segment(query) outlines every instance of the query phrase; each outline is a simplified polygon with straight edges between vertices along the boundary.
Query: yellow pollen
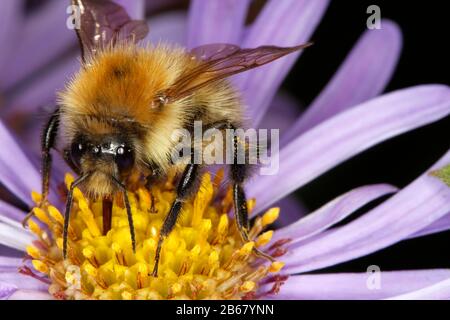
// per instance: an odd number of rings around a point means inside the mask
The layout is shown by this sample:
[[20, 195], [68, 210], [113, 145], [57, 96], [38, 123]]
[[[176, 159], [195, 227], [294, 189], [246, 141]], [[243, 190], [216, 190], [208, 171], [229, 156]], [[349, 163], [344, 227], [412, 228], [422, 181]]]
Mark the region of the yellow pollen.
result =
[[263, 227], [264, 227], [271, 224], [278, 218], [280, 210], [279, 208], [271, 208], [263, 215], [262, 219], [262, 223]]
[[274, 273], [278, 272], [283, 268], [285, 264], [282, 262], [277, 261], [272, 263], [269, 269], [269, 272]]
[[52, 206], [48, 206], [48, 212], [51, 218], [55, 219], [54, 220], [62, 225], [63, 225], [64, 221], [64, 219], [62, 215], [58, 209]]
[[28, 255], [29, 255], [34, 259], [39, 259], [41, 255], [40, 256], [40, 251], [35, 247], [30, 245], [26, 247], [26, 251]]
[[49, 270], [47, 264], [39, 260], [32, 260], [32, 264], [34, 268], [38, 271], [42, 273], [48, 273]]
[[49, 218], [45, 211], [39, 208], [34, 208], [33, 211], [35, 216], [42, 222], [49, 226], [52, 224], [52, 223]]
[[251, 281], [246, 281], [241, 285], [240, 289], [244, 292], [249, 292], [253, 290], [254, 290], [255, 286], [256, 286], [255, 282]]
[[[218, 191], [224, 175], [221, 169], [212, 181], [210, 174], [203, 175], [197, 194], [184, 203], [182, 212], [172, 232], [165, 238], [161, 253], [158, 277], [151, 276], [161, 226], [175, 197], [174, 177], [170, 178], [164, 183], [154, 185], [150, 190], [140, 185], [128, 191], [136, 235], [136, 252], [132, 250], [127, 213], [121, 197], [114, 197], [111, 228], [105, 236], [102, 232], [103, 227], [102, 200], [87, 199], [79, 188], [74, 188], [74, 198], [68, 235], [68, 255], [65, 261], [62, 256], [64, 218], [59, 209], [45, 202], [40, 208], [34, 208], [35, 218], [47, 226], [43, 228], [32, 218], [28, 223], [31, 230], [39, 238], [26, 249], [34, 268], [48, 277], [50, 281], [49, 292], [57, 298], [77, 299], [240, 299], [258, 293], [259, 283], [270, 273], [278, 272], [285, 264], [277, 261], [270, 264], [253, 254], [255, 247], [265, 247], [272, 239], [273, 231], [265, 231], [266, 226], [274, 222], [280, 213], [278, 208], [269, 209], [263, 216], [256, 219], [253, 227], [247, 230], [251, 241], [244, 243], [234, 220], [228, 213], [234, 207], [230, 187], [224, 192]], [[66, 173], [65, 184], [68, 189], [75, 178]], [[40, 204], [41, 195], [33, 191], [32, 197], [36, 205]], [[248, 199], [249, 213], [255, 206], [255, 199]]]
[[38, 203], [40, 203], [42, 199], [42, 195], [34, 191], [32, 191], [31, 195], [33, 202]]
[[258, 237], [256, 242], [256, 246], [258, 247], [263, 246], [268, 243], [269, 243], [273, 235], [273, 230], [268, 230], [270, 231], [265, 232]]

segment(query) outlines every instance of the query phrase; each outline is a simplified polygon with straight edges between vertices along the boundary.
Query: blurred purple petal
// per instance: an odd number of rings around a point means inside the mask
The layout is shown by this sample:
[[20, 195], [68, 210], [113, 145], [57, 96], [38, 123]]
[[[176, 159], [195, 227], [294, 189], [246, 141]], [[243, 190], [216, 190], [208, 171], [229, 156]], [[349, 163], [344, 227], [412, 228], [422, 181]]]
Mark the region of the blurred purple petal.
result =
[[[4, 67], [8, 61], [11, 55], [14, 51], [16, 42], [15, 39], [20, 32], [22, 22], [21, 9], [23, 8], [24, 2], [20, 0], [4, 0], [0, 2], [0, 10], [2, 17], [0, 20], [0, 42], [2, 45], [0, 52], [0, 68], [3, 72]], [[2, 73], [2, 77], [0, 79], [0, 87], [3, 87], [6, 76]]]
[[[282, 1], [274, 0], [270, 0], [265, 6], [251, 27], [242, 43], [242, 47], [249, 48], [264, 45], [291, 46], [306, 43], [320, 21], [325, 11], [328, 4], [328, 0], [318, 0], [314, 1], [304, 0], [286, 0]], [[236, 82], [241, 90], [244, 94], [244, 100], [248, 108], [248, 117], [253, 120], [253, 125], [257, 126], [268, 108], [273, 97], [277, 91], [283, 80], [288, 73], [298, 57], [301, 53], [295, 53], [254, 70], [245, 73], [236, 77]]]
[[[13, 257], [19, 258], [24, 256], [24, 252], [16, 249], [5, 246], [0, 244], [0, 256], [4, 256]], [[0, 267], [0, 272], [2, 272], [2, 270]]]
[[123, 7], [128, 14], [132, 19], [140, 20], [144, 19], [145, 15], [145, 5], [146, 5], [144, 0], [115, 0], [115, 2]]
[[391, 298], [393, 300], [446, 300], [450, 299], [450, 277], [446, 277], [448, 278], [440, 282], [421, 289]]
[[4, 217], [0, 217], [0, 244], [13, 248], [18, 250], [25, 251], [27, 245], [29, 245], [32, 241], [36, 240], [35, 236], [25, 229], [23, 227], [20, 223], [16, 222]]
[[18, 288], [28, 290], [34, 290], [45, 291], [48, 289], [48, 285], [30, 276], [21, 274], [16, 270], [13, 272], [0, 272], [0, 283], [6, 283], [17, 287]]
[[17, 221], [21, 221], [24, 217], [24, 212], [21, 210], [1, 200], [0, 201], [0, 217], [6, 217], [13, 220]]
[[0, 148], [0, 182], [20, 199], [26, 203], [30, 203], [31, 199], [30, 194], [31, 190], [40, 190], [40, 176], [38, 171], [31, 163], [24, 154], [10, 133], [0, 121], [0, 135], [2, 138], [2, 148]]
[[17, 286], [13, 285], [9, 283], [3, 282], [0, 279], [0, 300], [4, 300], [9, 298], [17, 289]]
[[227, 0], [215, 1], [193, 0], [189, 8], [188, 37], [188, 47], [193, 48], [202, 45], [212, 43], [226, 43], [239, 44], [241, 38], [247, 11], [250, 1], [248, 0]]
[[47, 291], [29, 290], [22, 290], [20, 289], [15, 292], [9, 297], [9, 300], [53, 300], [54, 298]]
[[450, 213], [447, 213], [445, 216], [435, 221], [431, 224], [427, 226], [423, 229], [415, 233], [408, 237], [410, 239], [433, 234], [450, 230]]
[[23, 259], [8, 257], [0, 256], [0, 273], [5, 272], [10, 272], [17, 271], [17, 270], [23, 263]]
[[[286, 264], [285, 271], [291, 273], [305, 272], [322, 268], [360, 257], [384, 248], [400, 241], [429, 225], [443, 216], [450, 211], [450, 189], [441, 181], [426, 172], [412, 183], [384, 202], [361, 217], [314, 240], [306, 244], [291, 247], [284, 260]], [[438, 163], [433, 166], [432, 170], [450, 163], [450, 150]]]
[[448, 87], [443, 85], [423, 85], [393, 92], [374, 99], [341, 113], [313, 128], [294, 140], [280, 151], [279, 170], [277, 174], [256, 177], [248, 186], [248, 196], [258, 198], [255, 214], [340, 163], [380, 142], [423, 125], [436, 121], [450, 114], [450, 91]]
[[278, 230], [274, 233], [273, 242], [285, 238], [294, 239], [290, 244], [291, 246], [301, 240], [311, 237], [325, 230], [341, 221], [360, 208], [374, 200], [380, 197], [397, 191], [397, 188], [386, 184], [380, 184], [361, 187], [348, 192], [340, 196], [309, 215], [286, 227]]
[[[389, 271], [382, 271], [380, 274], [380, 288], [369, 289], [368, 281], [371, 274], [365, 273], [349, 273], [327, 274], [307, 275], [291, 276], [285, 284], [281, 287], [280, 292], [276, 295], [267, 296], [267, 298], [278, 299], [287, 299], [326, 300], [333, 299], [337, 300], [348, 299], [384, 299], [423, 288], [441, 281], [450, 277], [450, 270], [446, 269], [436, 269], [434, 270]], [[259, 290], [262, 292], [269, 290], [271, 285], [266, 285]]]
[[13, 92], [7, 95], [8, 101], [8, 106], [4, 112], [3, 110], [3, 116], [9, 116], [17, 114], [34, 112], [39, 107], [46, 105], [55, 103], [56, 95], [56, 91], [63, 89], [65, 84], [72, 74], [78, 70], [80, 66], [79, 61], [75, 55], [73, 55], [56, 64], [41, 74], [40, 77], [32, 81], [28, 82], [19, 90]]
[[14, 59], [11, 59], [4, 72], [3, 84], [8, 89], [17, 84], [25, 78], [45, 65], [53, 61], [72, 46], [76, 45], [76, 38], [73, 31], [66, 27], [66, 20], [68, 16], [66, 9], [69, 3], [65, 1], [50, 1], [42, 6], [39, 10], [32, 13], [24, 22], [23, 28], [18, 45], [14, 52]]
[[181, 11], [177, 12], [172, 12], [164, 13], [157, 15], [153, 17], [148, 20], [148, 24], [150, 29], [150, 32], [144, 40], [144, 42], [150, 42], [154, 44], [157, 44], [161, 42], [168, 43], [172, 43], [184, 46], [186, 45], [186, 36], [185, 32], [187, 27], [187, 17], [185, 13]]
[[383, 19], [382, 24], [383, 28], [379, 30], [368, 30], [363, 34], [347, 57], [344, 62], [324, 89], [302, 116], [289, 131], [283, 141], [282, 146], [303, 132], [313, 127], [324, 120], [342, 111], [379, 95], [384, 89], [392, 75], [398, 60], [401, 51], [402, 39], [401, 31], [395, 23]]

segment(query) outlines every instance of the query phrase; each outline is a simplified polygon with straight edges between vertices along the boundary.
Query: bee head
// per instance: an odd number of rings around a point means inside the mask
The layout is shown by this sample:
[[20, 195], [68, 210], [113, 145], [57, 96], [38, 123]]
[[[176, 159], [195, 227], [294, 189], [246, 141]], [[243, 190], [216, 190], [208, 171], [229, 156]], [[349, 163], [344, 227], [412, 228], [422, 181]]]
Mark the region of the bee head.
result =
[[119, 136], [109, 135], [93, 138], [80, 135], [72, 141], [70, 149], [70, 160], [81, 172], [85, 173], [90, 171], [101, 172], [107, 175], [120, 179], [126, 177], [131, 171], [135, 163], [135, 153], [133, 144], [125, 138]]

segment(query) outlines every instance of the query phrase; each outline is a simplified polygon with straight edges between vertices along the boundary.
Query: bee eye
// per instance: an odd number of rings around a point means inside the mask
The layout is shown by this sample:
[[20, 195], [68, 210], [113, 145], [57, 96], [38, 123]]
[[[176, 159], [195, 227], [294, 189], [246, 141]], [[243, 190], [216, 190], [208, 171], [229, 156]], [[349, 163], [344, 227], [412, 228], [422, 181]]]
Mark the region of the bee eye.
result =
[[115, 161], [119, 171], [122, 174], [128, 173], [130, 171], [134, 164], [134, 155], [133, 150], [124, 146], [119, 146], [116, 151], [116, 154]]
[[70, 156], [73, 163], [75, 165], [76, 165], [79, 169], [80, 165], [81, 158], [85, 151], [84, 145], [80, 143], [76, 142], [73, 142], [71, 146]]

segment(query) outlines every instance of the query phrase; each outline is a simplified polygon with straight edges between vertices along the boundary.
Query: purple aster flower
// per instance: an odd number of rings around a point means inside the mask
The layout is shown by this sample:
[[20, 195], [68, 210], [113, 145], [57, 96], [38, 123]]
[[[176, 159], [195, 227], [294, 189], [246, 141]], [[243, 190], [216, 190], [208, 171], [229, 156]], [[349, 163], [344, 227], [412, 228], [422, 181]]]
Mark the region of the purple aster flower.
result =
[[[400, 52], [402, 37], [399, 29], [394, 22], [383, 20], [381, 30], [365, 31], [331, 80], [301, 117], [292, 109], [290, 99], [276, 93], [300, 53], [292, 55], [260, 68], [235, 77], [231, 80], [241, 90], [253, 127], [282, 128], [279, 173], [271, 176], [255, 176], [246, 186], [248, 195], [257, 200], [251, 214], [257, 215], [274, 206], [280, 206], [284, 226], [274, 231], [260, 234], [255, 243], [285, 264], [268, 265], [261, 261], [254, 270], [246, 264], [241, 266], [249, 278], [236, 287], [225, 281], [215, 283], [219, 287], [234, 288], [248, 298], [283, 299], [431, 299], [450, 297], [450, 270], [443, 269], [381, 272], [381, 287], [372, 288], [367, 273], [307, 273], [369, 254], [405, 240], [450, 229], [450, 188], [428, 172], [450, 164], [450, 152], [445, 153], [432, 167], [403, 189], [386, 184], [368, 185], [351, 190], [304, 217], [305, 209], [289, 194], [345, 160], [385, 140], [448, 116], [450, 112], [450, 89], [444, 85], [420, 85], [380, 95], [392, 74]], [[65, 5], [60, 1], [48, 2], [45, 7], [25, 19], [17, 1], [2, 1], [0, 7], [4, 28], [0, 28], [0, 43], [9, 43], [20, 35], [22, 40], [14, 50], [0, 50], [0, 68], [11, 75], [0, 83], [2, 90], [6, 92], [6, 105], [2, 110], [2, 119], [10, 119], [18, 113], [34, 113], [37, 107], [53, 102], [55, 93], [79, 66], [72, 49], [74, 39], [65, 27]], [[327, 8], [328, 1], [270, 0], [250, 26], [244, 26], [250, 1], [205, 1], [193, 0], [188, 13], [167, 13], [149, 20], [151, 31], [147, 41], [166, 41], [180, 43], [190, 48], [207, 43], [227, 42], [250, 48], [267, 44], [289, 46], [308, 41]], [[32, 260], [9, 257], [4, 253], [0, 258], [0, 299], [45, 299], [62, 296], [41, 254], [45, 251], [51, 259], [49, 248], [40, 248], [60, 219], [61, 200], [56, 190], [52, 190], [50, 201], [56, 206], [42, 214], [26, 231], [20, 223], [26, 212], [0, 199], [0, 244], [26, 252]], [[0, 131], [3, 146], [0, 150], [0, 182], [18, 199], [31, 207], [30, 191], [40, 188], [40, 175], [36, 165], [38, 157], [34, 154], [25, 154], [15, 136], [1, 124]], [[386, 195], [392, 196], [354, 221], [335, 226], [370, 202]], [[83, 265], [84, 277], [99, 280], [93, 249], [87, 246], [82, 253], [93, 268]], [[278, 210], [271, 209], [255, 221], [254, 231], [255, 235], [276, 218]], [[143, 16], [144, 1], [120, 1], [135, 19]], [[92, 236], [96, 233], [96, 222], [82, 213], [79, 221]], [[192, 205], [200, 206], [215, 193], [213, 187], [198, 194]], [[36, 128], [20, 133], [23, 141], [28, 134], [30, 146], [36, 146]], [[215, 236], [221, 236], [226, 216], [212, 223], [217, 229]], [[76, 274], [65, 270], [65, 284], [77, 284]], [[183, 292], [183, 286], [177, 282], [170, 285], [169, 296]], [[145, 272], [145, 265], [137, 264], [131, 273], [139, 279]], [[117, 298], [106, 294], [109, 279], [105, 279], [98, 297]], [[60, 167], [51, 185], [56, 186], [61, 182], [64, 168]], [[120, 298], [134, 298], [133, 293], [118, 288]], [[127, 258], [120, 248], [113, 249], [118, 260]], [[249, 248], [237, 248], [236, 256], [244, 257]], [[48, 247], [58, 249], [59, 244], [56, 238]], [[210, 253], [206, 264], [215, 262], [215, 255]], [[145, 195], [140, 195], [141, 206], [147, 205]], [[35, 48], [33, 58], [29, 59], [29, 48]], [[43, 37], [49, 37], [45, 47], [41, 47]], [[6, 63], [13, 52], [16, 58], [10, 63]], [[198, 222], [194, 211], [189, 217]], [[187, 27], [187, 38], [180, 36]], [[39, 78], [28, 77], [37, 71]], [[80, 209], [84, 198], [78, 198]], [[76, 293], [65, 291], [77, 299]], [[57, 22], [59, 29], [52, 28]]]

